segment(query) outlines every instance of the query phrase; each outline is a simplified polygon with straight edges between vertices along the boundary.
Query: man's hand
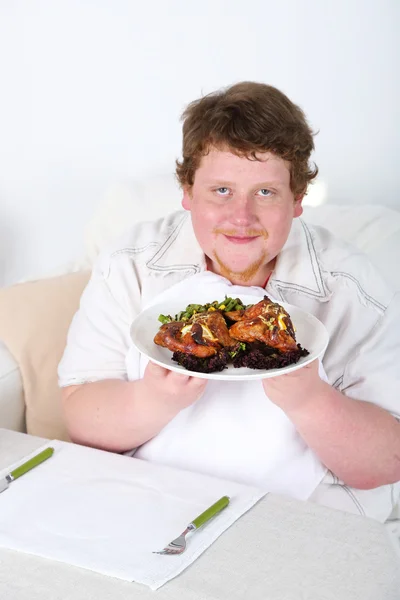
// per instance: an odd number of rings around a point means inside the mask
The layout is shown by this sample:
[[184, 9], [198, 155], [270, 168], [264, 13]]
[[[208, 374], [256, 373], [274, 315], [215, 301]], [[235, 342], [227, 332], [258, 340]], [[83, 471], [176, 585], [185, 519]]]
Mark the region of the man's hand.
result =
[[288, 374], [262, 380], [265, 392], [269, 399], [284, 411], [308, 446], [314, 450], [322, 462], [346, 484], [361, 489], [368, 489], [400, 481], [400, 437], [400, 424], [387, 412], [374, 404], [349, 398], [319, 378], [317, 359], [310, 364]]
[[115, 452], [122, 452], [142, 445], [157, 435], [179, 412], [199, 399], [204, 391], [207, 380], [175, 373], [149, 362], [143, 378], [134, 381], [114, 380], [110, 379], [71, 387], [63, 390], [63, 403], [65, 420], [71, 439], [78, 443]]
[[142, 384], [148, 395], [153, 398], [169, 412], [176, 414], [181, 410], [191, 405], [201, 397], [205, 389], [208, 380], [184, 375], [171, 371], [153, 363], [149, 362], [145, 370], [144, 376], [142, 380]]
[[318, 360], [314, 360], [313, 362], [295, 371], [275, 377], [263, 379], [262, 382], [264, 390], [269, 399], [287, 413], [305, 408], [322, 393], [327, 384], [319, 377], [318, 366]]

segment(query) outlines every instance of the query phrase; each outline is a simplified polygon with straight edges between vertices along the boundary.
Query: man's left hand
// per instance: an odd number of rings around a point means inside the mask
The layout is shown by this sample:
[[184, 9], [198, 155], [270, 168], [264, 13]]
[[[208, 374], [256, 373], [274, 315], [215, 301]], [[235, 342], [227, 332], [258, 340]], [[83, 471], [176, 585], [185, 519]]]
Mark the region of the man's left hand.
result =
[[319, 376], [319, 360], [314, 360], [313, 362], [295, 371], [285, 374], [270, 378], [263, 379], [262, 384], [265, 392], [269, 399], [287, 413], [306, 407], [311, 402], [322, 392], [324, 387], [327, 385]]

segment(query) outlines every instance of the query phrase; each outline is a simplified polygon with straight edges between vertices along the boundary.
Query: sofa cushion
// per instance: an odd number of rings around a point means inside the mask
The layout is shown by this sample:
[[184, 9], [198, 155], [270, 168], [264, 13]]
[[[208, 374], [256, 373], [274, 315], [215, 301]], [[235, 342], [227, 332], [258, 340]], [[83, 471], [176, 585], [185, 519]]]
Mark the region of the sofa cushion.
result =
[[0, 337], [19, 366], [23, 382], [26, 408], [26, 429], [29, 434], [51, 438], [68, 440], [62, 417], [60, 392], [57, 380], [57, 367], [65, 347], [67, 334], [71, 320], [79, 305], [80, 297], [89, 278], [89, 272], [76, 272], [48, 279], [20, 284], [0, 290]]

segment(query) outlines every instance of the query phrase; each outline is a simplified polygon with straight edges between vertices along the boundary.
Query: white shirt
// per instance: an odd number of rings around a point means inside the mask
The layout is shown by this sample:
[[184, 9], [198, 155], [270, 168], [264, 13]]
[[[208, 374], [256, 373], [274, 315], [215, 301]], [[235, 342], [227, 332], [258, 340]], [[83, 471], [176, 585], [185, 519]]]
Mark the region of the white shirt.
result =
[[[350, 397], [376, 403], [400, 418], [400, 402], [398, 398], [400, 380], [395, 357], [399, 348], [398, 335], [400, 331], [399, 300], [362, 253], [335, 238], [325, 229], [308, 225], [300, 219], [296, 219], [265, 290], [272, 298], [296, 305], [313, 314], [327, 326], [330, 338], [323, 362], [329, 383]], [[174, 286], [182, 285], [193, 276], [206, 270], [204, 255], [196, 240], [188, 213], [180, 211], [158, 221], [138, 224], [119, 242], [100, 256], [70, 328], [66, 350], [59, 366], [59, 385], [65, 386], [106, 379], [139, 379], [143, 373], [140, 357], [130, 340], [130, 327], [133, 320], [148, 303]], [[136, 457], [233, 479], [306, 499], [316, 487], [326, 471], [314, 454], [304, 443], [286, 416], [262, 394], [237, 389], [234, 395], [238, 401], [229, 403], [227, 395], [216, 404], [218, 393], [214, 385], [212, 396], [205, 394], [201, 401], [183, 411], [152, 440], [139, 449]], [[201, 440], [210, 440], [210, 426], [219, 420], [226, 428], [213, 438], [217, 457], [201, 448]], [[268, 418], [273, 418], [279, 435], [266, 437]], [[243, 446], [235, 449], [239, 440]]]
[[[315, 315], [328, 329], [330, 340], [323, 362], [329, 383], [350, 397], [375, 403], [400, 418], [400, 371], [397, 366], [400, 329], [400, 298], [382, 278], [363, 253], [335, 237], [323, 228], [307, 225], [302, 219], [295, 219], [287, 241], [278, 257], [274, 271], [267, 284], [266, 292], [275, 298], [298, 306]], [[136, 354], [137, 375], [132, 368], [130, 378], [140, 378], [139, 354], [132, 347], [129, 332], [132, 321], [151, 298], [192, 275], [206, 270], [204, 255], [195, 238], [189, 213], [179, 211], [156, 221], [137, 224], [111, 248], [102, 253], [94, 267], [91, 279], [81, 298], [80, 308], [73, 320], [68, 336], [67, 346], [59, 368], [59, 382], [61, 387], [112, 378], [127, 379], [127, 356], [131, 362]]]

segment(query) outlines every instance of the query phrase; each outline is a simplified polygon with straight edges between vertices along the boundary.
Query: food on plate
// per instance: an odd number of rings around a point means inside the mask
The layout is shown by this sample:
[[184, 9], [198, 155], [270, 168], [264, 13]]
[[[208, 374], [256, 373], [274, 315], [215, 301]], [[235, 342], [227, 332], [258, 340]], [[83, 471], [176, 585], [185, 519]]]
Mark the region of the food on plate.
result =
[[225, 320], [220, 311], [194, 313], [188, 321], [171, 321], [163, 324], [155, 337], [154, 342], [173, 351], [178, 351], [193, 355], [201, 358], [215, 355], [221, 348], [234, 346], [236, 342], [229, 334], [228, 328]]
[[310, 353], [296, 342], [295, 331], [289, 313], [280, 305], [266, 296], [257, 304], [245, 306], [240, 299], [225, 298], [223, 302], [213, 302], [205, 305], [191, 304], [173, 318], [169, 315], [160, 315], [159, 320], [162, 324], [154, 339], [154, 343], [167, 348], [173, 352], [172, 359], [189, 370], [209, 373], [223, 370], [230, 362], [235, 368], [246, 367], [257, 369], [280, 368], [296, 362]]
[[[263, 300], [256, 304], [244, 310], [240, 316], [234, 315], [235, 324], [230, 327], [229, 332], [232, 337], [238, 341], [251, 343], [258, 341], [284, 352], [296, 350], [297, 346], [294, 329], [289, 315], [278, 303], [274, 303], [265, 296]], [[228, 318], [234, 318], [231, 314]]]

